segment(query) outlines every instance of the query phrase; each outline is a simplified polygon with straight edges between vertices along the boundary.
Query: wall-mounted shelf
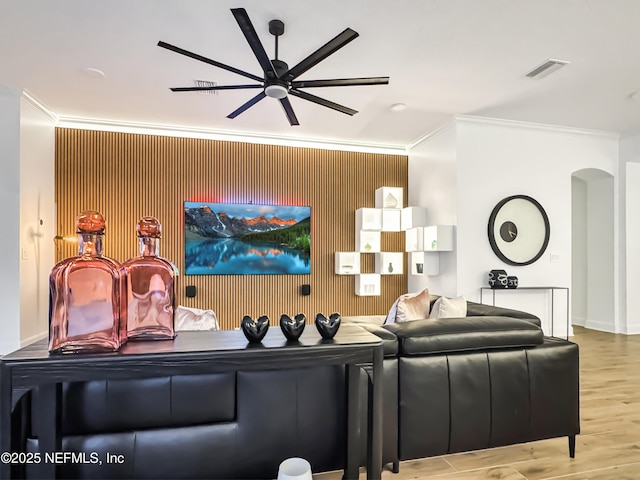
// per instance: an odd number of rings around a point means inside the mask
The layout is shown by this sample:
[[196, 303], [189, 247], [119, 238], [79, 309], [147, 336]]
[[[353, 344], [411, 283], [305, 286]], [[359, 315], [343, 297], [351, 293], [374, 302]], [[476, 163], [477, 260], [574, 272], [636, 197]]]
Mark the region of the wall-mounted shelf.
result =
[[381, 252], [375, 254], [375, 273], [383, 275], [396, 275], [403, 274], [404, 270], [404, 254], [401, 252]]
[[375, 208], [361, 208], [356, 210], [356, 230], [358, 231], [362, 230], [367, 231], [381, 231], [383, 226], [382, 221], [382, 210]]
[[367, 253], [381, 252], [381, 236], [380, 231], [372, 231], [356, 230], [356, 250], [360, 252]]
[[[357, 209], [355, 213], [355, 252], [335, 252], [335, 273], [339, 275], [355, 275], [355, 294], [361, 296], [381, 295], [381, 275], [400, 275], [404, 273], [405, 252], [381, 252], [382, 241], [381, 236], [383, 232], [405, 232], [405, 250], [408, 256], [408, 273], [414, 275], [439, 275], [440, 252], [453, 250], [453, 225], [428, 225], [427, 208], [411, 206], [403, 207], [404, 188], [383, 186], [375, 190], [375, 208], [366, 207]], [[362, 253], [375, 253], [375, 273], [361, 273], [361, 260]]]
[[335, 273], [339, 275], [354, 275], [360, 273], [360, 252], [335, 252]]
[[423, 239], [425, 251], [431, 251], [435, 252], [444, 251], [453, 251], [453, 225], [436, 225], [434, 226], [430, 226], [424, 227]]
[[375, 190], [375, 208], [392, 209], [403, 209], [403, 187], [392, 187], [384, 186]]
[[372, 274], [360, 274], [355, 276], [355, 291], [356, 295], [361, 296], [379, 296], [381, 293], [381, 276], [378, 274]]
[[422, 227], [427, 225], [427, 209], [420, 207], [410, 207], [402, 208], [401, 215], [401, 230], [404, 231], [414, 228], [418, 227]]

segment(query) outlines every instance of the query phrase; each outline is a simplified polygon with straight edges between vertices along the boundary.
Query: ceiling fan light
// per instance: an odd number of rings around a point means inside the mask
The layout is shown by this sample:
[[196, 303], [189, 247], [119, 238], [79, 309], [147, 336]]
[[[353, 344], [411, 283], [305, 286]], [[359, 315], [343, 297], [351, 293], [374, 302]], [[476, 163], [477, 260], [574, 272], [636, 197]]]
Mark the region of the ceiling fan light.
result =
[[286, 97], [288, 92], [287, 88], [285, 86], [277, 84], [267, 85], [264, 91], [267, 96], [272, 98], [281, 99]]

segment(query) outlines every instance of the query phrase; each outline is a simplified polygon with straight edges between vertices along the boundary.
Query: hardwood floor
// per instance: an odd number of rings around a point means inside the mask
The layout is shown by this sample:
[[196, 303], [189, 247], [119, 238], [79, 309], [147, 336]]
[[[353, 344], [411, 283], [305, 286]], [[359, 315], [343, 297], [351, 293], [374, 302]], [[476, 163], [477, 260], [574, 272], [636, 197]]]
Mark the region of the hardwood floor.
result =
[[[581, 433], [577, 438], [575, 459], [569, 457], [566, 437], [517, 445], [411, 461], [401, 462], [399, 474], [384, 470], [382, 478], [386, 480], [432, 479], [451, 480], [548, 480], [552, 479], [573, 480], [640, 480], [640, 335], [630, 336], [605, 333], [574, 326], [574, 336], [570, 339], [580, 345], [580, 361]], [[332, 480], [341, 478], [341, 473], [331, 472], [313, 476], [318, 480]]]

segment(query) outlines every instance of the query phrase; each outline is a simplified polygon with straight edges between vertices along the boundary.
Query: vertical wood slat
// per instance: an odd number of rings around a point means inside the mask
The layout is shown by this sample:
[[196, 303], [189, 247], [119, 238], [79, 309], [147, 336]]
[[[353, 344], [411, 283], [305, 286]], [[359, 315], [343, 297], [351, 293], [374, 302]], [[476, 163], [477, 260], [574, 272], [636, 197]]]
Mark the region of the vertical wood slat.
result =
[[[355, 246], [355, 209], [362, 207], [374, 207], [374, 190], [381, 186], [399, 186], [407, 190], [407, 156], [402, 156], [326, 150], [186, 138], [58, 128], [56, 132], [56, 197], [59, 235], [74, 235], [75, 217], [82, 211], [91, 209], [103, 212], [107, 221], [105, 254], [121, 262], [137, 254], [136, 221], [143, 215], [155, 215], [163, 225], [162, 255], [175, 263], [180, 272], [184, 272], [184, 201], [296, 205], [310, 205], [312, 214], [311, 275], [181, 275], [177, 282], [177, 301], [184, 306], [214, 309], [223, 329], [237, 328], [243, 315], [270, 315], [272, 325], [277, 325], [281, 313], [305, 313], [310, 322], [318, 311], [327, 314], [337, 311], [344, 315], [385, 314], [398, 296], [406, 291], [407, 275], [382, 275], [382, 296], [361, 298], [354, 294], [354, 277], [334, 274], [334, 251], [352, 251]], [[404, 251], [404, 234], [384, 232], [382, 245], [389, 251]], [[76, 254], [77, 245], [58, 241], [57, 261]], [[185, 298], [185, 285], [195, 285], [199, 293], [195, 298]], [[364, 271], [373, 271], [373, 255], [363, 255]], [[311, 284], [311, 296], [300, 296], [299, 290], [302, 284]]]

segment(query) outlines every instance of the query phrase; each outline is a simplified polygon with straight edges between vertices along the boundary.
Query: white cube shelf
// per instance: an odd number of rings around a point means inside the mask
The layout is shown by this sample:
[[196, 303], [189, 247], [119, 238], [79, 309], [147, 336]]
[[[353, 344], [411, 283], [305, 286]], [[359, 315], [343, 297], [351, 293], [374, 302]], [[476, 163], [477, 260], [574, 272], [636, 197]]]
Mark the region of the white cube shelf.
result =
[[453, 251], [453, 225], [437, 225], [433, 226], [424, 227], [424, 237], [423, 239], [425, 251], [431, 251], [435, 252], [440, 251]]
[[381, 276], [378, 274], [360, 274], [355, 276], [355, 291], [356, 295], [361, 296], [379, 296], [381, 293]]
[[405, 252], [416, 252], [424, 250], [424, 244], [423, 240], [424, 236], [424, 228], [413, 228], [405, 231]]
[[381, 235], [379, 231], [368, 231], [356, 230], [356, 250], [360, 252], [368, 253], [381, 252]]
[[401, 216], [401, 230], [405, 231], [417, 227], [423, 227], [428, 225], [427, 220], [427, 209], [420, 207], [407, 207], [402, 209]]
[[360, 252], [335, 252], [335, 273], [341, 275], [354, 275], [360, 273]]
[[410, 272], [413, 275], [423, 275], [434, 276], [439, 275], [440, 271], [439, 265], [440, 257], [439, 252], [409, 252]]
[[375, 272], [382, 275], [399, 275], [403, 273], [404, 269], [404, 254], [401, 252], [383, 252], [375, 254]]
[[382, 210], [375, 208], [361, 208], [356, 210], [356, 230], [377, 231], [382, 230]]
[[375, 190], [375, 208], [382, 208], [403, 209], [403, 187], [392, 187], [384, 186]]
[[401, 209], [381, 209], [382, 219], [382, 231], [387, 232], [397, 232], [401, 230]]
[[424, 252], [420, 251], [414, 251], [409, 253], [409, 270], [412, 275], [424, 275]]

